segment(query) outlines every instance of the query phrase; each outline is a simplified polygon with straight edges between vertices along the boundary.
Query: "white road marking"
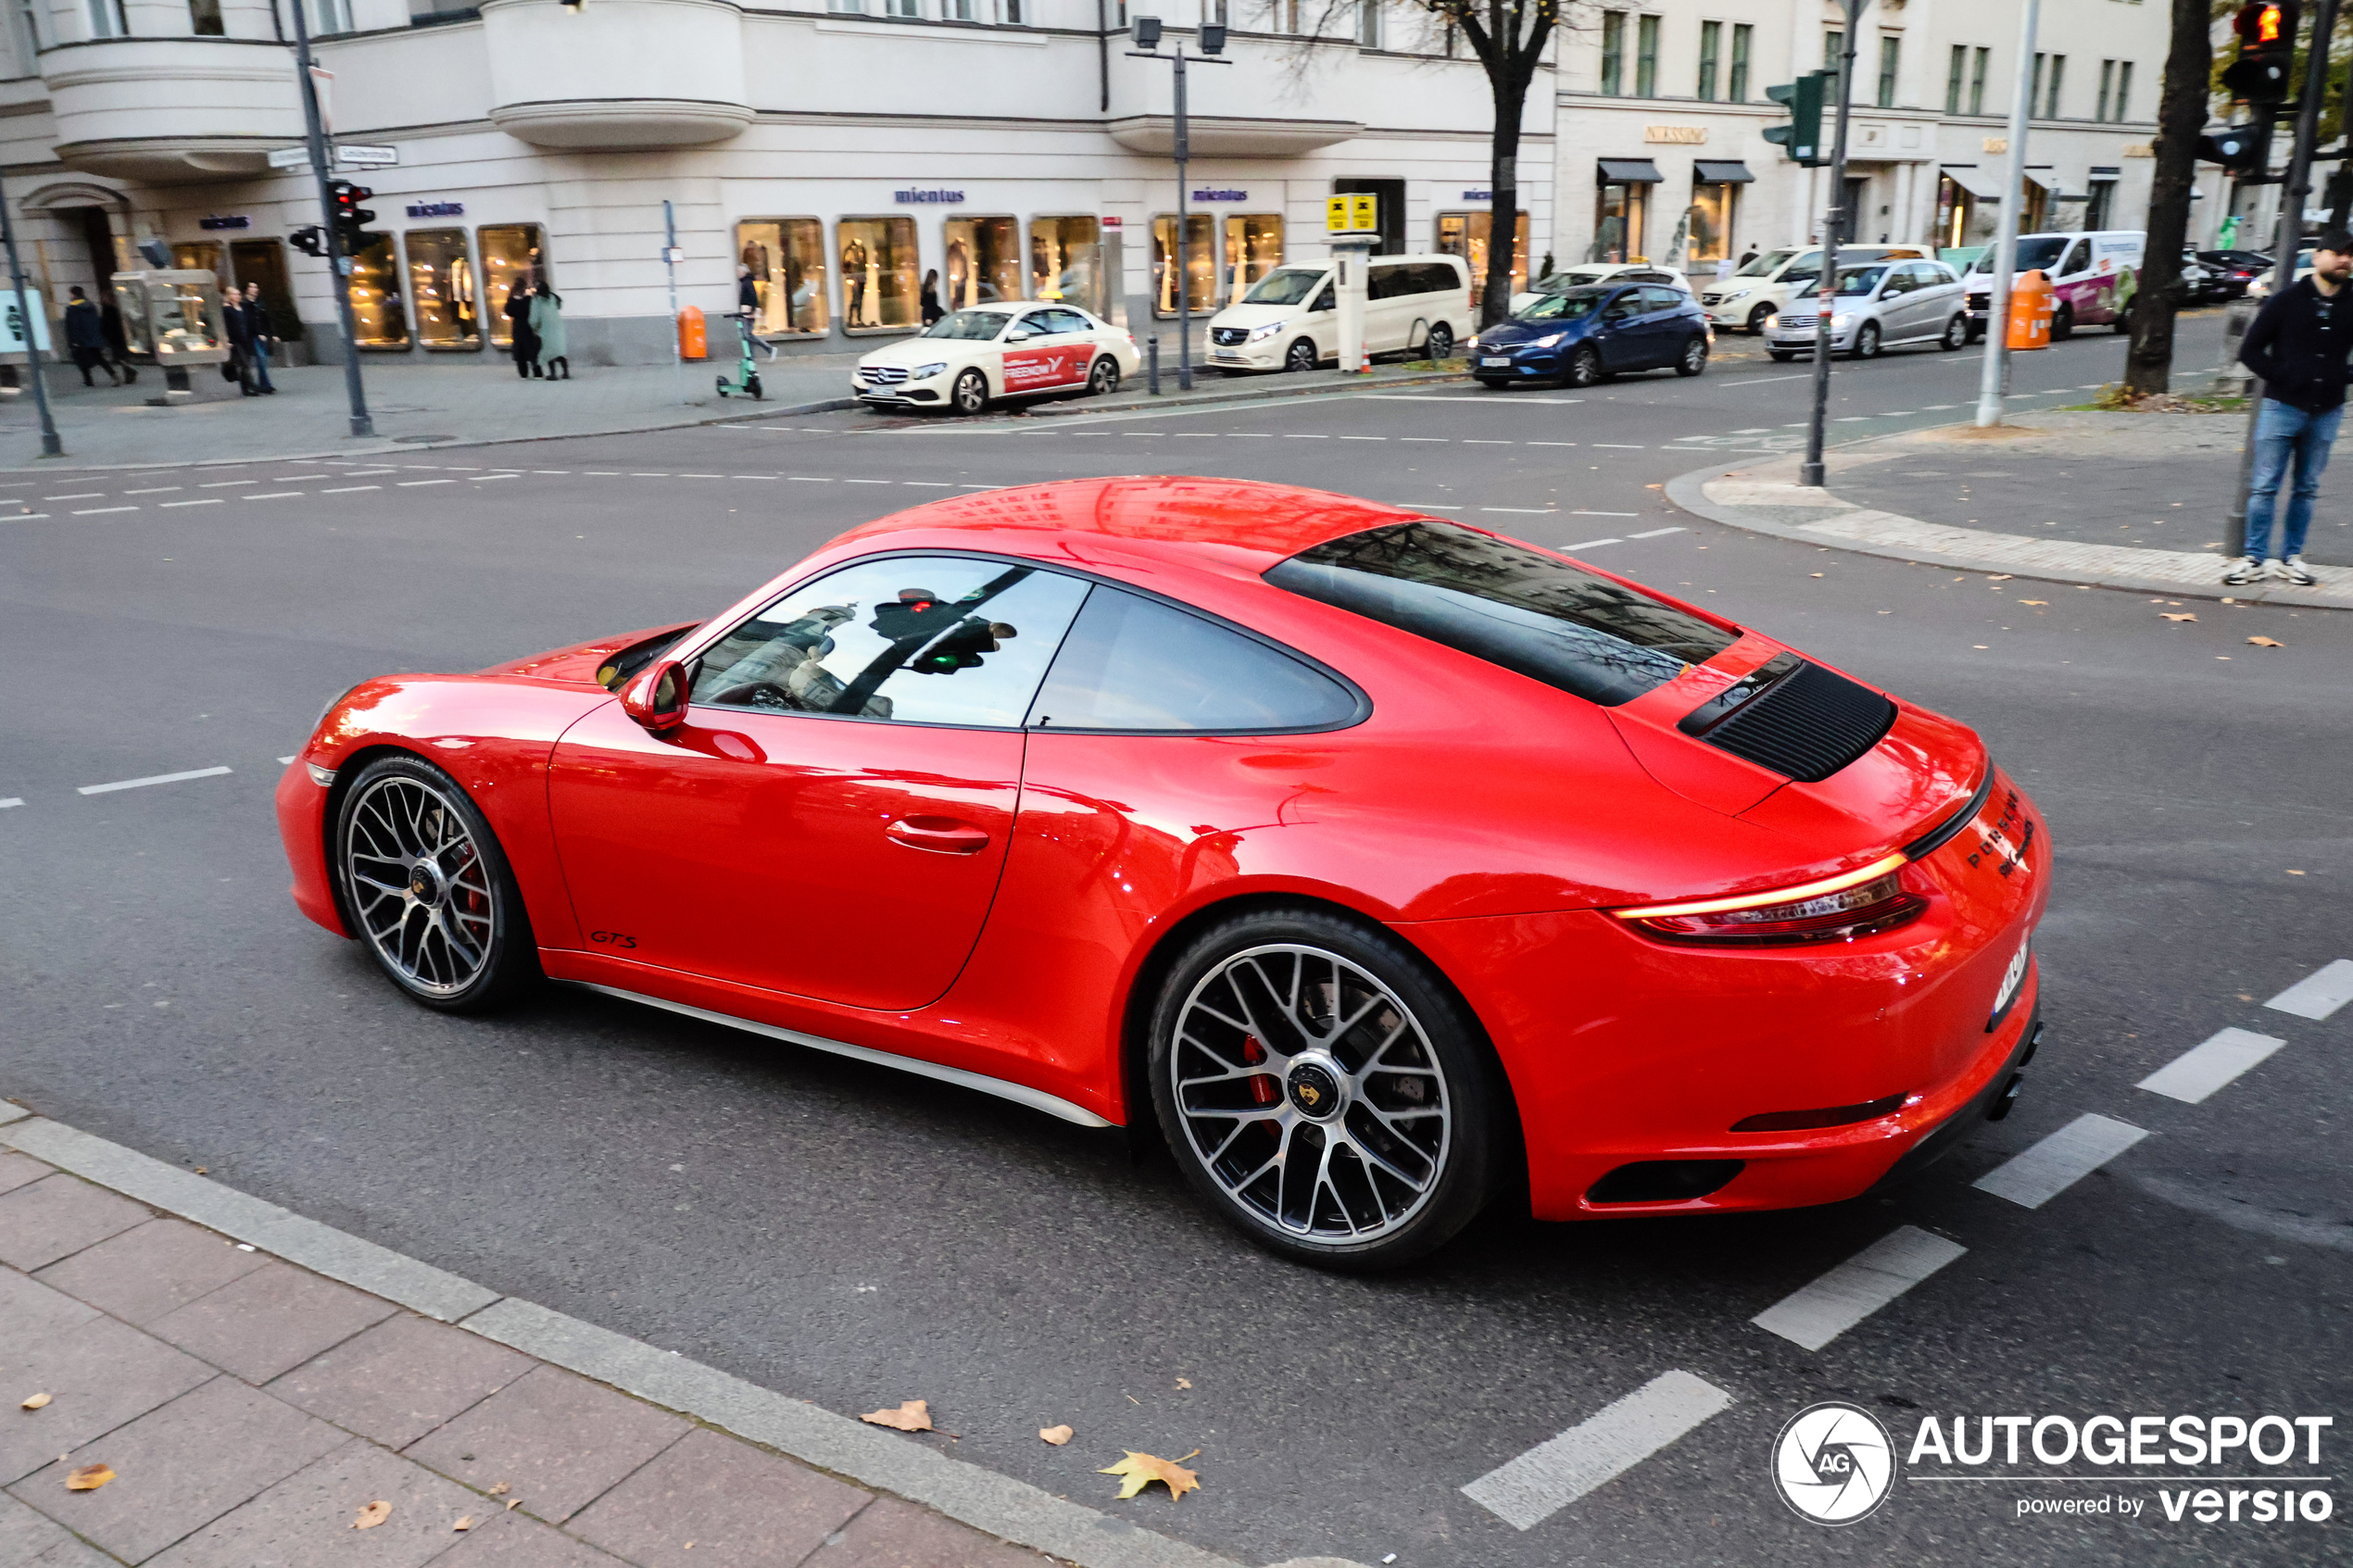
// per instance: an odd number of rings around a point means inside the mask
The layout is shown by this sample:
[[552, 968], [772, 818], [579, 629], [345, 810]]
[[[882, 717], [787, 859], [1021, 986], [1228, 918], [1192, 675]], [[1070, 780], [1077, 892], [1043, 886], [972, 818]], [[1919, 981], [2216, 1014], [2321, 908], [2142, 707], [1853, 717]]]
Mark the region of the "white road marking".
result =
[[411, 464], [401, 466], [410, 470], [438, 471], [446, 465], [429, 465]]
[[587, 476], [594, 477], [611, 477], [620, 476], [619, 470], [585, 470]]
[[371, 484], [338, 487], [333, 487], [323, 490], [321, 494], [343, 494], [381, 490], [381, 485]]
[[1690, 1373], [1670, 1370], [1581, 1423], [1461, 1487], [1463, 1493], [1521, 1531], [1527, 1530], [1683, 1436], [1732, 1404], [1732, 1396]]
[[1768, 433], [1771, 427], [1751, 427], [1744, 429], [1737, 430], [1728, 433], [1734, 434]]
[[437, 465], [450, 471], [477, 471], [483, 465]]
[[1329, 439], [1328, 435], [1318, 433], [1289, 433], [1283, 438], [1290, 439]]
[[547, 475], [568, 475], [572, 470], [530, 470], [533, 474]]
[[1624, 542], [1620, 537], [1601, 537], [1565, 546], [1566, 549], [1572, 551], [1579, 550]]
[[1271, 433], [1227, 433], [1228, 438], [1242, 439], [1270, 439], [1275, 438]]
[[1946, 411], [1960, 407], [1957, 405], [1929, 405], [1924, 407], [1923, 411]]
[[1592, 510], [1591, 509], [1575, 509], [1572, 515], [1581, 515], [1624, 517], [1640, 517], [1640, 512]]
[[277, 759], [278, 763], [283, 766], [291, 764], [296, 759], [294, 754]]
[[260, 493], [251, 494], [240, 498], [250, 500], [297, 497], [302, 495], [304, 492], [277, 492], [273, 493]]
[[279, 483], [292, 483], [312, 481], [323, 478], [341, 476], [326, 473], [312, 473], [297, 475], [273, 476], [273, 481]]
[[217, 488], [248, 484], [258, 482], [250, 478], [220, 482], [208, 482], [198, 486], [200, 488]]
[[699, 479], [719, 479], [726, 476], [715, 473], [699, 473], [681, 472], [677, 477]]
[[626, 476], [632, 477], [670, 477], [673, 476], [665, 471], [644, 471], [642, 472], [632, 472]]
[[0, 800], [0, 810], [22, 806], [24, 802], [21, 797], [7, 797]]
[[[9, 517], [5, 521], [36, 521], [48, 519], [51, 514], [25, 512]], [[165, 503], [170, 506], [175, 503]]]
[[1752, 1323], [1808, 1350], [1817, 1350], [1967, 1252], [1960, 1244], [1906, 1224], [1753, 1318]]
[[1472, 445], [1509, 445], [1514, 443], [1506, 440], [1474, 438], [1463, 438], [1462, 444]]
[[1384, 442], [1390, 438], [1379, 436], [1353, 435], [1344, 435], [1339, 438], [1343, 440]]
[[1798, 379], [1810, 379], [1810, 373], [1746, 378], [1738, 378], [1730, 381], [1730, 384], [1740, 387]]
[[[515, 478], [521, 476], [516, 472], [498, 472], [472, 476], [471, 483], [484, 483]], [[707, 477], [719, 477], [714, 475]]]
[[2353, 960], [2337, 960], [2265, 1002], [2266, 1008], [2315, 1021], [2324, 1021], [2353, 997]]
[[71, 515], [95, 515], [108, 513], [124, 512], [142, 508], [135, 505], [94, 508], [76, 508]]
[[1911, 417], [1915, 411], [1911, 410], [1885, 410], [1878, 417]]
[[90, 796], [176, 782], [229, 774], [233, 771], [228, 766], [208, 768], [78, 787], [77, 794]]
[[849, 479], [841, 482], [855, 484], [889, 484], [895, 483], [887, 480], [863, 479]]
[[816, 483], [833, 483], [832, 478], [814, 476], [785, 476], [790, 481], [795, 482]]
[[1833, 422], [1858, 422], [1866, 420], [1874, 416], [1841, 416], [1834, 419]]
[[2148, 1135], [2145, 1129], [2094, 1113], [2086, 1113], [1976, 1181], [1975, 1187], [2034, 1210]]
[[1637, 450], [1647, 449], [1645, 445], [1629, 444], [1594, 443], [1593, 445], [1597, 447], [1615, 449], [1632, 449]]
[[224, 504], [225, 498], [213, 497], [208, 498], [182, 500], [159, 504], [163, 508], [181, 508], [206, 505]]
[[1528, 515], [1554, 515], [1558, 509], [1554, 508], [1531, 508], [1491, 507], [1484, 507], [1478, 509], [1485, 513], [1505, 513]]
[[458, 483], [448, 479], [429, 479], [431, 480], [397, 482], [398, 487], [412, 487]]
[[[762, 474], [736, 474], [729, 477], [738, 480], [755, 480], [765, 481], [774, 479], [777, 476]], [[547, 471], [546, 470], [534, 470], [537, 471]]]
[[1680, 533], [1685, 531], [1680, 526], [1671, 526], [1629, 535], [1629, 539], [1647, 539]]
[[1451, 438], [1419, 437], [1399, 438], [1403, 442], [1433, 442], [1443, 443], [1448, 442]]
[[127, 495], [154, 494], [166, 493], [181, 490], [183, 486], [175, 485], [126, 490], [123, 494]]
[[1527, 445], [1545, 446], [1565, 447], [1574, 447], [1579, 444], [1572, 442], [1542, 441], [1529, 441]]
[[954, 488], [954, 484], [949, 482], [900, 482], [903, 485], [910, 487], [924, 487]]
[[42, 498], [46, 502], [53, 502], [72, 499], [95, 498], [103, 496], [106, 492], [87, 492], [47, 495]]
[[2192, 1104], [2200, 1103], [2284, 1046], [2284, 1040], [2233, 1027], [2225, 1028], [2139, 1082], [2137, 1087]]

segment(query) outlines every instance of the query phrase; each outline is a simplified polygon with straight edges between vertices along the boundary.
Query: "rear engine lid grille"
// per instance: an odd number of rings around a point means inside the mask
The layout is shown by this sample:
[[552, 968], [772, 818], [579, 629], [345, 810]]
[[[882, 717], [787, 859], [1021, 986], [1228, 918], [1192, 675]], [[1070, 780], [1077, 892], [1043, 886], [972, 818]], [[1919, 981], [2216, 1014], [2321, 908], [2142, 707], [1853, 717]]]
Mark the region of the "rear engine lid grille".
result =
[[1805, 662], [1707, 729], [1698, 737], [1711, 745], [1801, 783], [1817, 783], [1828, 778], [1871, 749], [1890, 730], [1897, 714], [1894, 703], [1882, 695], [1816, 664]]

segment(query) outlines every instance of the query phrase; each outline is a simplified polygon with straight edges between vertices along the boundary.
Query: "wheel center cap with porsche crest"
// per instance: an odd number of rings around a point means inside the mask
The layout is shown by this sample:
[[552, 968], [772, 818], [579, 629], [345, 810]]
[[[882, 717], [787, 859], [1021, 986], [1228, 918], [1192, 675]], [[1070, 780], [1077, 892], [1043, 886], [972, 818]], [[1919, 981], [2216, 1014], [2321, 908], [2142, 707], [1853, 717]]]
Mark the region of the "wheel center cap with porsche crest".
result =
[[1317, 1121], [1330, 1120], [1341, 1109], [1344, 1098], [1340, 1076], [1330, 1064], [1310, 1059], [1295, 1062], [1287, 1076], [1287, 1092], [1292, 1105], [1302, 1114]]
[[437, 869], [429, 862], [420, 861], [411, 870], [409, 884], [410, 894], [420, 903], [430, 906], [439, 902], [443, 890], [442, 880]]

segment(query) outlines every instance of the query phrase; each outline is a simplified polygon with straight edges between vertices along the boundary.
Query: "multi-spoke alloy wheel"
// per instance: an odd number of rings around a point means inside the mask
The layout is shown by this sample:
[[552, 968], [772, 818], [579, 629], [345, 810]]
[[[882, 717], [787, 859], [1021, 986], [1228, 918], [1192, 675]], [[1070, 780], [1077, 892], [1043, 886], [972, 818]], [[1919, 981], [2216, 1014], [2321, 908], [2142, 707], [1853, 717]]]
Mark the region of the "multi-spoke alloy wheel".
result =
[[389, 974], [411, 995], [432, 1005], [459, 1010], [482, 1004], [507, 989], [530, 941], [512, 929], [520, 924], [520, 905], [488, 828], [454, 782], [429, 766], [401, 758], [371, 764], [355, 782], [338, 814], [337, 859], [350, 922]]
[[1376, 1265], [1401, 1261], [1441, 1243], [1478, 1210], [1487, 1187], [1486, 1068], [1453, 1004], [1389, 940], [1327, 917], [1302, 915], [1248, 918], [1224, 929], [1177, 965], [1156, 1022], [1152, 1058], [1155, 1098], [1188, 1175], [1232, 1218], [1277, 1249], [1323, 1261]]

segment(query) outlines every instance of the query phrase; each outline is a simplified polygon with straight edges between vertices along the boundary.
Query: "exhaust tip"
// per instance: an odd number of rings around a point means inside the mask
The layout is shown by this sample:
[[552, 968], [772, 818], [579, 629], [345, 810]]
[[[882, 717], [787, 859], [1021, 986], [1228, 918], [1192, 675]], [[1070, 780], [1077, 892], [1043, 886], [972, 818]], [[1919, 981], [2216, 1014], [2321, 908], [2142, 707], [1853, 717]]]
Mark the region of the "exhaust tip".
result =
[[2023, 1084], [2024, 1073], [2014, 1073], [1988, 1109], [1985, 1119], [1988, 1123], [1996, 1123], [2005, 1120], [2013, 1108]]

